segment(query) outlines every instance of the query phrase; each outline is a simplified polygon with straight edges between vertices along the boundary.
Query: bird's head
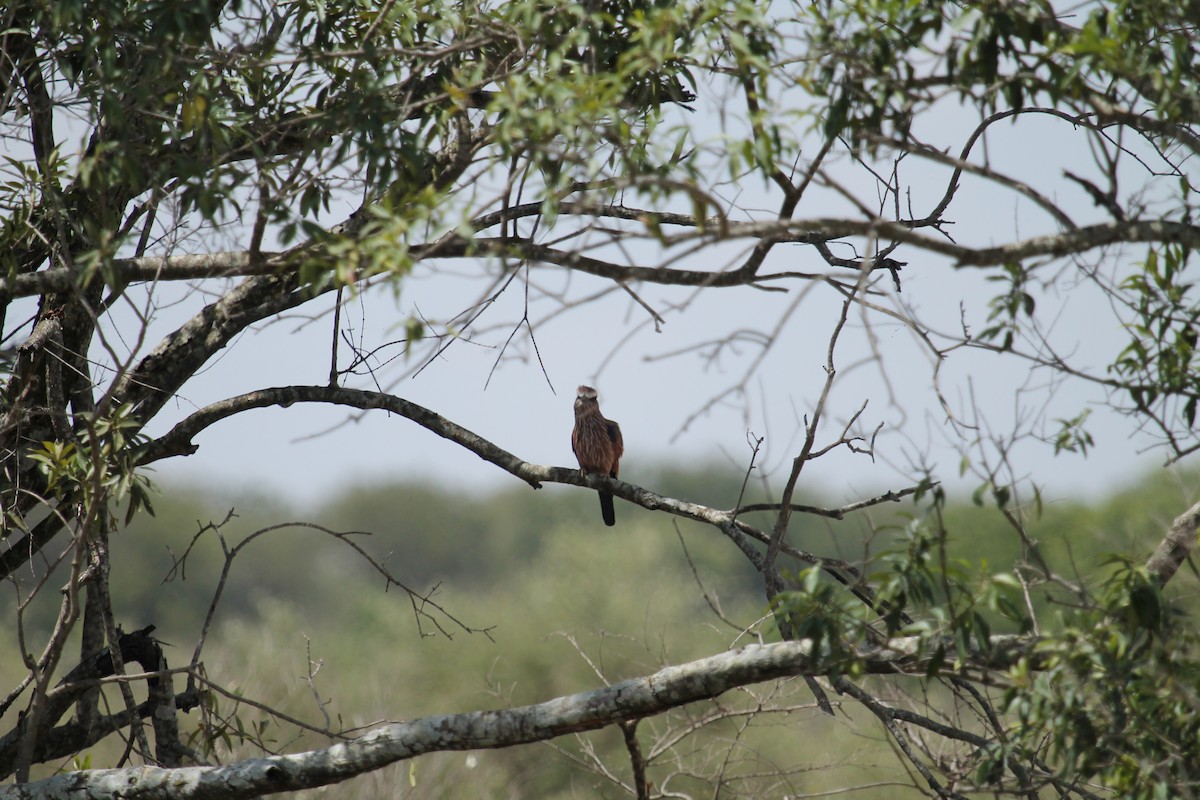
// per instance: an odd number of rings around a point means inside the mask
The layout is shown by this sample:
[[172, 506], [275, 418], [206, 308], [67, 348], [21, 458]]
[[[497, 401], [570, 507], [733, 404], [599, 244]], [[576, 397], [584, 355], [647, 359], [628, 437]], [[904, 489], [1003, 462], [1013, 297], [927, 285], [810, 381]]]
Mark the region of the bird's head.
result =
[[590, 409], [598, 408], [598, 393], [594, 388], [584, 385], [580, 385], [577, 389], [577, 396], [574, 403], [576, 414]]

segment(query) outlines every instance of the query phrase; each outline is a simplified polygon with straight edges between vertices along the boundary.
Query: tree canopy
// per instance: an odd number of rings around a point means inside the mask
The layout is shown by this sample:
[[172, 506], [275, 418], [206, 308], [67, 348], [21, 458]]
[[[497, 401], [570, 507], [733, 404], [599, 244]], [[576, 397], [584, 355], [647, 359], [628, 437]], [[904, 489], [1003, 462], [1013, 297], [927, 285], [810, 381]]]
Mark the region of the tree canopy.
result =
[[[0, 574], [15, 587], [9, 612], [27, 672], [6, 689], [0, 760], [12, 797], [132, 791], [146, 797], [250, 796], [322, 785], [432, 750], [504, 747], [594, 726], [619, 725], [628, 743], [631, 794], [652, 797], [637, 721], [761, 680], [802, 675], [822, 708], [855, 704], [894, 742], [898, 772], [930, 795], [1190, 796], [1197, 788], [1197, 642], [1172, 591], [1194, 542], [1200, 505], [1170, 509], [1154, 552], [1120, 551], [1098, 569], [1053, 556], [1029, 532], [1044, 499], [1016, 455], [1018, 443], [1084, 455], [1095, 445], [1088, 415], [1104, 408], [1127, 419], [1132, 449], [1150, 446], [1174, 462], [1200, 448], [1194, 423], [1200, 386], [1191, 248], [1199, 241], [1191, 159], [1198, 149], [1197, 22], [1185, 6], [1144, 0], [1060, 8], [1044, 2], [558, 2], [97, 2], [11, 2], [0, 14], [0, 97], [5, 157], [0, 194], [0, 320], [4, 344], [0, 396]], [[110, 590], [110, 536], [154, 505], [147, 467], [196, 452], [195, 435], [252, 409], [315, 403], [401, 417], [528, 484], [602, 488], [649, 511], [664, 532], [674, 517], [700, 523], [747, 559], [771, 614], [753, 633], [761, 643], [531, 707], [408, 721], [320, 750], [227, 764], [180, 737], [179, 719], [212, 699], [204, 674], [206, 622], [188, 664], [168, 663], [150, 628], [129, 632]], [[472, 340], [501, 294], [524, 294], [525, 312], [494, 345], [520, 338], [537, 354], [539, 325], [584, 314], [604, 291], [622, 295], [642, 325], [702, 312], [693, 301], [742, 290], [791, 299], [775, 317], [695, 346], [737, 361], [742, 382], [709, 405], [742, 396], [751, 382], [779, 394], [801, 377], [812, 387], [793, 427], [767, 434], [793, 447], [764, 498], [747, 490], [759, 465], [753, 442], [733, 506], [531, 461], [379, 381], [382, 361], [407, 378]], [[892, 377], [926, 389], [976, 485], [1020, 555], [985, 567], [947, 555], [946, 478], [919, 442], [880, 438], [885, 421], [841, 393], [851, 337], [877, 365], [885, 403]], [[222, 352], [294, 312], [329, 322], [329, 382], [265, 386], [185, 412], [174, 401]], [[431, 320], [413, 310], [391, 341], [355, 340], [339, 314], [357, 293], [407, 287], [418, 270], [473, 269], [457, 315]], [[1055, 398], [998, 426], [946, 372], [971, 352], [1018, 365]], [[878, 493], [826, 507], [802, 504], [798, 493], [825, 457], [893, 463], [904, 477]], [[870, 519], [901, 501], [910, 515], [850, 554], [821, 552], [797, 535], [801, 519]], [[909, 277], [941, 268], [983, 277], [985, 308], [923, 309]], [[33, 783], [33, 771], [118, 734], [147, 769], [78, 770]], [[783, 326], [797, 315], [819, 320], [820, 370], [799, 377], [761, 368], [766, 355], [798, 347]], [[422, 634], [461, 624], [432, 595], [409, 587], [347, 534], [328, 531], [409, 596]], [[927, 358], [927, 372], [893, 364], [877, 332], [899, 328]], [[1048, 129], [1087, 163], [1047, 172], [1038, 157]], [[1058, 324], [1067, 296], [1090, 296], [1084, 330]], [[166, 312], [182, 290], [200, 306], [177, 319]], [[46, 629], [24, 625], [40, 606], [54, 608]], [[1029, 396], [1025, 382], [1010, 391], [1017, 407]]]

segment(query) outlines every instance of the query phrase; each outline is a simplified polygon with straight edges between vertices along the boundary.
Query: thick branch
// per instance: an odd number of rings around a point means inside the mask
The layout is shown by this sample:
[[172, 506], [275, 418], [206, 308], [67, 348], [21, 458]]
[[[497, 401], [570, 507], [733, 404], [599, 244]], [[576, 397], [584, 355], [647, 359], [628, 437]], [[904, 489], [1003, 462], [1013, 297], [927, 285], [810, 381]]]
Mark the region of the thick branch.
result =
[[[280, 270], [282, 266], [273, 253], [263, 253], [261, 259], [256, 259], [248, 252], [233, 251], [179, 256], [116, 259], [111, 262], [111, 273], [118, 281], [126, 283], [184, 280], [269, 274]], [[75, 288], [82, 276], [78, 270], [66, 268], [56, 268], [37, 272], [18, 275], [12, 279], [0, 279], [0, 291], [16, 298], [55, 292], [68, 292]]]
[[[228, 766], [167, 769], [148, 767], [73, 772], [26, 785], [0, 787], [0, 798], [45, 799], [90, 796], [118, 796], [140, 800], [206, 798], [233, 800], [333, 784], [425, 753], [508, 747], [600, 728], [627, 720], [655, 715], [694, 702], [714, 698], [733, 688], [791, 676], [823, 674], [825, 670], [810, 658], [810, 642], [801, 641], [749, 646], [598, 689], [519, 708], [429, 717], [381, 726], [359, 739], [310, 752], [253, 759]], [[922, 675], [931, 663], [919, 638], [895, 640], [890, 647], [862, 654], [861, 663], [864, 673], [893, 675], [900, 672]], [[973, 654], [962, 655], [962, 661], [984, 670], [1005, 669], [1032, 652], [1033, 640], [994, 636], [986, 663], [978, 663]]]
[[148, 421], [205, 362], [248, 326], [303, 302], [311, 297], [300, 291], [295, 273], [248, 278], [195, 316], [165, 339], [109, 391], [119, 402], [131, 402], [138, 406], [138, 417]]
[[1146, 564], [1146, 568], [1157, 580], [1160, 586], [1165, 586], [1172, 578], [1192, 550], [1196, 542], [1197, 530], [1200, 525], [1200, 502], [1175, 519], [1168, 532]]

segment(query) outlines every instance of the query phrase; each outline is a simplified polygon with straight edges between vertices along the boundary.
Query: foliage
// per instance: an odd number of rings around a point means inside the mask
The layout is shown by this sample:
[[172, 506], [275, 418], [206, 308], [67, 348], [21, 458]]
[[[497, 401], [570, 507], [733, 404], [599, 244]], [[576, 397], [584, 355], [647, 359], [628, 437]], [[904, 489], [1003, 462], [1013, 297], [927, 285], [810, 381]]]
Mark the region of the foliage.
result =
[[126, 509], [125, 524], [129, 523], [138, 512], [143, 509], [154, 514], [150, 499], [151, 485], [147, 477], [136, 469], [146, 437], [139, 433], [140, 425], [132, 416], [128, 404], [113, 410], [111, 417], [97, 417], [84, 411], [76, 416], [84, 427], [79, 442], [47, 441], [41, 443], [42, 449], [32, 451], [29, 456], [43, 472], [47, 490], [56, 495], [67, 487], [85, 486], [91, 489], [91, 502], [97, 505], [112, 502], [124, 504]]
[[[1193, 760], [1179, 755], [1191, 752], [1198, 735], [1196, 683], [1200, 673], [1200, 649], [1190, 619], [1163, 597], [1156, 580], [1138, 565], [1119, 559], [1115, 573], [1104, 583], [1096, 607], [1065, 615], [1055, 636], [1038, 648], [1036, 670], [1027, 662], [1015, 670], [1006, 702], [1017, 723], [1015, 744], [1061, 766], [1063, 777], [1097, 784], [1121, 797], [1152, 798], [1165, 796], [1170, 787], [1192, 787], [1198, 782]], [[991, 769], [999, 749], [980, 768]]]

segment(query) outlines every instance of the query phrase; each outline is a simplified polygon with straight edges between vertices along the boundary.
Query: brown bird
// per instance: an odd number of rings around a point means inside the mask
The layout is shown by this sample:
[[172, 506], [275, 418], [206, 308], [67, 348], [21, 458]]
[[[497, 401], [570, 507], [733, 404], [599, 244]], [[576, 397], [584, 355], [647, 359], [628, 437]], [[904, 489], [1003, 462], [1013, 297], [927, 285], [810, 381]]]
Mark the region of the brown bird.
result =
[[[596, 473], [618, 478], [619, 461], [623, 453], [623, 441], [619, 425], [603, 416], [599, 409], [596, 390], [588, 386], [579, 386], [574, 404], [575, 423], [572, 435], [572, 447], [580, 466], [581, 475]], [[616, 524], [612, 493], [599, 491], [603, 520], [608, 527]]]

